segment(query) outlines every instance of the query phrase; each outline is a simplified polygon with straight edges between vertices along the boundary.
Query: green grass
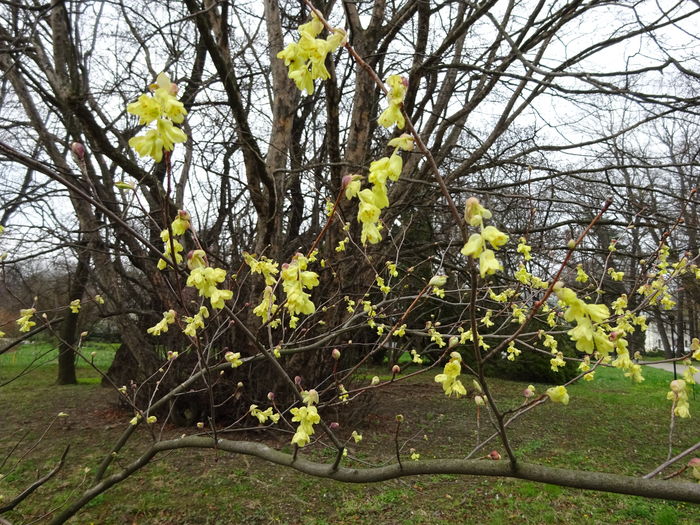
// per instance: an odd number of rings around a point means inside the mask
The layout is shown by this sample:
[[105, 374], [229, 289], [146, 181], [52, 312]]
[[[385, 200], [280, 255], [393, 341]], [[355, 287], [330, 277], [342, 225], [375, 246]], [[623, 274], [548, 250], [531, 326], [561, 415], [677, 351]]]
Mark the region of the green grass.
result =
[[[186, 525], [190, 524], [267, 523], [322, 525], [340, 523], [380, 524], [570, 524], [653, 524], [678, 525], [696, 523], [699, 507], [695, 505], [563, 488], [558, 486], [508, 479], [491, 479], [451, 475], [401, 479], [378, 484], [350, 485], [307, 476], [251, 458], [197, 450], [186, 450], [159, 456], [156, 461], [97, 498], [81, 511], [74, 523]], [[14, 523], [28, 522], [61, 505], [86, 487], [84, 468], [92, 472], [126, 426], [130, 414], [116, 410], [114, 393], [97, 385], [99, 374], [86, 363], [79, 364], [80, 385], [55, 387], [56, 360], [45, 346], [25, 347], [13, 364], [8, 355], [0, 357], [0, 380], [9, 377], [39, 355], [43, 364], [0, 390], [3, 406], [14, 407], [4, 413], [0, 433], [0, 461], [21, 438], [21, 444], [1, 472], [0, 495], [12, 496], [53, 465], [66, 444], [72, 445], [64, 471], [6, 517]], [[599, 370], [594, 382], [571, 386], [569, 406], [546, 404], [514, 424], [512, 444], [522, 459], [549, 465], [641, 475], [666, 459], [669, 403], [664, 397], [671, 375], [661, 370], [646, 369], [646, 382], [634, 386], [616, 370]], [[394, 460], [393, 437], [397, 412], [406, 416], [399, 438], [407, 457], [409, 448], [415, 448], [423, 458], [463, 457], [472, 447], [476, 430], [473, 402], [445, 398], [431, 373], [398, 383], [382, 394], [364, 423], [339, 430], [345, 438], [356, 427], [364, 436], [362, 443], [353, 447], [353, 455], [374, 464]], [[519, 406], [524, 383], [493, 379], [491, 387], [502, 408]], [[696, 421], [677, 421], [673, 452], [680, 451], [698, 440]], [[151, 439], [142, 427], [116, 460], [118, 465], [127, 465]], [[89, 346], [101, 368], [107, 367], [112, 347]], [[331, 456], [316, 446], [300, 451], [301, 457], [326, 458]], [[270, 436], [266, 443], [279, 449], [287, 448], [288, 436]], [[165, 426], [164, 438], [195, 431]], [[68, 419], [54, 419], [59, 410], [69, 413]], [[362, 382], [381, 371], [364, 371]], [[502, 446], [494, 442], [483, 453]], [[547, 386], [535, 385], [541, 393]], [[698, 407], [691, 398], [691, 410]], [[14, 461], [26, 452], [22, 462]]]
[[[40, 343], [29, 343], [17, 346], [7, 353], [0, 355], [0, 370], [8, 370], [8, 376], [10, 370], [15, 372], [20, 369], [56, 366], [58, 359], [58, 348], [56, 343], [42, 342]], [[112, 343], [85, 341], [80, 349], [80, 356], [76, 356], [76, 368], [81, 369], [92, 368], [93, 365], [104, 371], [108, 368], [114, 357], [118, 344]]]

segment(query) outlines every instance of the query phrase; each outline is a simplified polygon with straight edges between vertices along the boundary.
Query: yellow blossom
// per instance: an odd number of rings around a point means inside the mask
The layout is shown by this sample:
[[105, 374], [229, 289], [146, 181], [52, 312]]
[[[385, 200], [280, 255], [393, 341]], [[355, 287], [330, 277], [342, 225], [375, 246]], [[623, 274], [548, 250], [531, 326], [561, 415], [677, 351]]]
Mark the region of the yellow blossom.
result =
[[567, 390], [565, 386], [558, 386], [547, 389], [546, 394], [552, 402], [568, 405], [569, 401], [569, 396]]
[[29, 332], [37, 323], [31, 320], [32, 316], [36, 313], [36, 309], [32, 308], [28, 309], [21, 309], [20, 312], [21, 318], [17, 319], [16, 324], [19, 325], [19, 332]]
[[307, 258], [298, 252], [297, 254], [292, 257], [291, 263], [283, 265], [281, 275], [283, 285], [283, 289], [287, 298], [286, 303], [286, 307], [291, 315], [302, 314], [311, 314], [315, 312], [315, 306], [310, 299], [310, 294], [303, 290], [313, 288], [319, 284], [318, 275], [314, 272], [306, 270], [308, 262]]
[[320, 417], [315, 406], [311, 405], [299, 407], [295, 407], [290, 410], [291, 414], [293, 415], [292, 422], [299, 422], [299, 425], [291, 441], [294, 444], [300, 447], [303, 447], [310, 442], [310, 436], [314, 434], [315, 431], [313, 425], [320, 422]]
[[269, 420], [268, 419], [272, 421], [272, 423], [277, 423], [281, 415], [273, 413], [273, 408], [269, 407], [263, 411], [258, 408], [256, 404], [251, 404], [249, 410], [251, 416], [256, 417], [261, 425], [265, 423]]
[[172, 309], [163, 313], [163, 318], [155, 325], [147, 329], [147, 333], [152, 334], [150, 335], [158, 336], [162, 333], [167, 332], [170, 324], [173, 324], [175, 321], [176, 312]]
[[576, 281], [578, 282], [585, 283], [589, 280], [589, 276], [587, 274], [584, 270], [582, 265], [580, 264], [576, 267], [577, 273]]
[[388, 92], [387, 98], [388, 106], [378, 118], [378, 122], [382, 127], [389, 128], [395, 124], [399, 129], [403, 129], [405, 125], [405, 119], [402, 113], [402, 108], [408, 85], [407, 80], [399, 75], [392, 75], [387, 78]]
[[624, 276], [624, 272], [619, 271], [615, 271], [612, 267], [608, 269], [608, 273], [613, 281], [620, 281], [622, 280]]
[[222, 290], [217, 288], [217, 285], [224, 282], [226, 278], [226, 271], [220, 268], [202, 267], [198, 267], [192, 270], [186, 282], [186, 285], [197, 289], [200, 296], [209, 298], [213, 308], [221, 310], [224, 306], [224, 301], [229, 300], [234, 296], [232, 290]]
[[149, 130], [144, 135], [133, 137], [129, 140], [129, 145], [137, 151], [140, 156], [150, 156], [157, 162], [162, 161], [163, 151], [172, 151], [175, 143], [186, 142], [187, 136], [181, 129], [174, 127], [173, 123], [182, 123], [187, 113], [183, 105], [175, 96], [177, 89], [165, 73], [160, 73], [157, 78], [154, 96], [142, 94], [137, 101], [127, 106], [127, 112], [139, 116], [139, 124], [150, 124], [155, 120], [157, 128]]
[[449, 398], [453, 395], [458, 398], [466, 394], [466, 389], [458, 378], [461, 373], [461, 355], [457, 352], [452, 352], [450, 355], [450, 359], [444, 368], [443, 373], [439, 374], [435, 376], [435, 382], [441, 383], [445, 393]]
[[235, 368], [242, 365], [243, 363], [241, 359], [241, 355], [239, 352], [233, 353], [235, 352], [227, 351], [224, 356], [225, 360], [230, 363], [232, 368]]

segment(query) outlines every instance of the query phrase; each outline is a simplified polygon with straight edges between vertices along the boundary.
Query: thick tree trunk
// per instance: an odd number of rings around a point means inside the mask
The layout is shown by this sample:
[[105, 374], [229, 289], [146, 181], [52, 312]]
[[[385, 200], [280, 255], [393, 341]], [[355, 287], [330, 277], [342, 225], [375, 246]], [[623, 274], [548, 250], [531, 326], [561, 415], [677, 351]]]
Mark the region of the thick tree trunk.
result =
[[[75, 346], [79, 339], [78, 330], [78, 323], [80, 315], [79, 311], [74, 313], [69, 311], [66, 316], [61, 332], [60, 337], [58, 363], [58, 374], [57, 385], [77, 384], [75, 361]], [[71, 283], [68, 297], [69, 301], [80, 300], [85, 292], [86, 285], [89, 275], [89, 268], [90, 252], [87, 250], [82, 250], [78, 258], [78, 263]]]

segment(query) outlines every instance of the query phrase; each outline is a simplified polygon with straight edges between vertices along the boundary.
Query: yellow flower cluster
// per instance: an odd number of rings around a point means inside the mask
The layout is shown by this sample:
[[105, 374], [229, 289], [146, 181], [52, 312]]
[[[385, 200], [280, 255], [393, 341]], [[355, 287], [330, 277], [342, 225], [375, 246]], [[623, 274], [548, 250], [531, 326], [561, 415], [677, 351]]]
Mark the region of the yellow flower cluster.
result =
[[20, 312], [21, 317], [15, 321], [19, 328], [19, 332], [29, 332], [37, 323], [31, 320], [31, 319], [36, 312], [36, 308], [30, 308], [28, 309], [21, 309]]
[[238, 352], [233, 352], [229, 351], [225, 353], [224, 357], [227, 362], [230, 363], [232, 368], [236, 368], [244, 363], [241, 359], [241, 354]]
[[552, 402], [568, 405], [569, 401], [569, 395], [567, 390], [565, 386], [558, 386], [547, 389], [546, 394]]
[[394, 151], [391, 156], [382, 158], [371, 163], [367, 180], [373, 187], [360, 190], [361, 185], [355, 176], [351, 176], [351, 181], [346, 184], [345, 189], [346, 198], [351, 199], [357, 195], [360, 202], [358, 209], [357, 219], [362, 225], [361, 240], [362, 244], [375, 244], [381, 241], [382, 237], [380, 231], [382, 227], [379, 222], [381, 210], [389, 206], [387, 190], [387, 180], [398, 181], [403, 167], [403, 161], [398, 151], [411, 151], [414, 145], [412, 136], [403, 135], [388, 142], [389, 147], [394, 147]]
[[277, 54], [277, 58], [284, 60], [285, 64], [288, 68], [288, 77], [293, 80], [300, 91], [306, 91], [308, 95], [314, 93], [314, 79], [324, 80], [331, 77], [325, 66], [326, 57], [348, 41], [345, 31], [340, 28], [334, 28], [332, 34], [325, 39], [316, 38], [324, 28], [323, 22], [317, 17], [316, 13], [312, 13], [312, 19], [308, 23], [300, 25], [298, 29], [300, 36], [299, 42], [292, 42]]
[[293, 407], [290, 411], [293, 416], [292, 422], [299, 422], [299, 425], [291, 441], [294, 444], [303, 447], [310, 442], [310, 436], [316, 433], [312, 425], [320, 423], [320, 417], [314, 404], [319, 402], [318, 393], [314, 390], [303, 393], [303, 399], [307, 406], [299, 407]]
[[441, 383], [445, 393], [449, 398], [453, 395], [458, 398], [464, 395], [467, 393], [465, 388], [459, 379], [459, 375], [461, 374], [461, 355], [457, 352], [452, 352], [450, 355], [450, 359], [444, 368], [443, 373], [439, 374], [435, 376], [435, 382]]
[[201, 296], [209, 298], [212, 307], [216, 309], [220, 309], [224, 308], [224, 301], [231, 299], [234, 293], [230, 290], [217, 289], [217, 285], [224, 282], [226, 278], [226, 271], [220, 268], [204, 267], [198, 267], [191, 270], [185, 285], [196, 288]]
[[163, 318], [155, 325], [147, 329], [147, 333], [152, 334], [150, 335], [158, 336], [162, 333], [167, 332], [169, 328], [169, 325], [175, 322], [176, 313], [173, 309], [163, 312]]
[[518, 246], [517, 247], [517, 252], [523, 255], [523, 259], [526, 261], [530, 261], [532, 258], [531, 251], [531, 247], [526, 242], [526, 237], [520, 237]]
[[378, 124], [385, 128], [389, 128], [395, 124], [399, 129], [403, 129], [405, 125], [405, 119], [402, 113], [402, 108], [408, 85], [407, 79], [398, 75], [392, 75], [387, 78], [388, 94], [387, 96], [388, 106], [381, 114], [378, 119]]
[[513, 361], [521, 354], [521, 350], [520, 350], [515, 347], [515, 344], [512, 340], [507, 348], [507, 359], [511, 361]]
[[163, 151], [173, 151], [175, 143], [181, 143], [187, 140], [186, 134], [180, 129], [174, 126], [173, 123], [181, 124], [187, 112], [181, 102], [176, 99], [177, 86], [171, 82], [167, 74], [161, 73], [157, 77], [156, 84], [149, 86], [154, 95], [142, 94], [137, 101], [126, 106], [128, 112], [139, 117], [139, 123], [147, 125], [156, 120], [156, 127], [141, 135], [131, 138], [128, 143], [141, 157], [150, 156], [156, 162], [161, 162], [163, 155]]
[[591, 367], [590, 366], [590, 358], [587, 354], [579, 365], [577, 369], [581, 372], [586, 374], [583, 376], [583, 380], [590, 381], [594, 380], [595, 371], [590, 371]]
[[583, 268], [582, 264], [578, 264], [576, 269], [577, 273], [577, 275], [575, 280], [578, 282], [585, 283], [589, 280], [589, 276], [588, 275]]
[[181, 243], [176, 238], [170, 239], [169, 231], [166, 229], [161, 232], [160, 237], [164, 244], [164, 257], [159, 259], [156, 267], [160, 270], [164, 270], [167, 266], [169, 262], [172, 262], [172, 252], [175, 251], [175, 264], [179, 264], [183, 261], [183, 257], [181, 254], [184, 249]]
[[187, 335], [191, 337], [196, 337], [196, 333], [198, 329], [202, 329], [205, 327], [204, 323], [204, 319], [209, 317], [209, 311], [205, 306], [201, 306], [198, 312], [194, 316], [190, 317], [185, 317], [184, 319], [186, 326], [183, 332]]
[[621, 281], [624, 277], [624, 272], [620, 271], [615, 271], [614, 268], [608, 268], [608, 273], [613, 281]]
[[278, 263], [264, 256], [258, 257], [257, 255], [244, 252], [243, 255], [244, 260], [250, 268], [252, 273], [257, 273], [263, 275], [266, 286], [263, 292], [263, 299], [259, 305], [254, 308], [253, 313], [257, 316], [261, 318], [263, 323], [267, 323], [270, 318], [277, 312], [276, 297], [273, 292], [273, 287], [277, 281], [276, 275], [279, 274]]
[[172, 264], [173, 259], [172, 252], [174, 251], [175, 255], [174, 259], [176, 264], [182, 263], [183, 259], [181, 254], [184, 249], [182, 245], [177, 238], [173, 237], [172, 242], [170, 236], [171, 230], [174, 236], [182, 236], [190, 226], [190, 217], [189, 213], [183, 210], [179, 210], [177, 216], [171, 224], [170, 230], [166, 229], [161, 232], [160, 237], [164, 244], [164, 257], [158, 260], [157, 267], [160, 270], [164, 270], [168, 264]]
[[220, 268], [213, 268], [208, 266], [204, 250], [194, 250], [188, 254], [187, 266], [190, 270], [190, 274], [185, 285], [198, 289], [199, 295], [210, 299], [211, 306], [216, 309], [222, 309], [224, 306], [224, 301], [232, 299], [233, 293], [231, 290], [222, 290], [217, 288], [217, 285], [224, 282], [226, 278], [226, 271]]
[[276, 276], [279, 272], [278, 267], [278, 263], [264, 256], [259, 257], [255, 254], [250, 254], [246, 252], [243, 252], [243, 258], [250, 268], [252, 273], [257, 273], [263, 275], [266, 286], [273, 286], [276, 282]]
[[686, 381], [680, 379], [671, 381], [670, 386], [670, 390], [667, 394], [667, 399], [674, 401], [674, 414], [679, 417], [684, 418], [689, 418], [690, 416], [688, 398], [688, 389]]
[[683, 258], [676, 263], [672, 264], [668, 262], [670, 251], [668, 246], [664, 244], [659, 250], [659, 263], [657, 264], [658, 272], [650, 276], [654, 278], [652, 282], [643, 284], [637, 291], [640, 294], [647, 297], [650, 305], [654, 305], [658, 304], [665, 310], [671, 310], [677, 305], [672, 297], [668, 287], [668, 283], [673, 277], [685, 274], [689, 270], [687, 258]]
[[310, 299], [310, 294], [303, 289], [311, 289], [319, 284], [317, 273], [306, 270], [308, 264], [308, 260], [302, 253], [297, 253], [292, 258], [291, 262], [283, 265], [281, 275], [283, 289], [286, 295], [286, 308], [292, 316], [299, 314], [311, 314], [315, 312], [315, 306]]
[[555, 286], [555, 293], [561, 303], [565, 306], [564, 319], [569, 322], [575, 322], [576, 326], [567, 332], [571, 339], [576, 342], [576, 348], [580, 351], [590, 354], [596, 349], [606, 356], [615, 347], [601, 326], [593, 325], [605, 322], [610, 315], [607, 305], [597, 304], [588, 304], [578, 298], [574, 290], [561, 286]]
[[486, 226], [485, 228], [483, 224], [485, 219], [489, 219], [493, 216], [490, 211], [480, 205], [479, 201], [474, 197], [470, 197], [467, 201], [465, 207], [465, 219], [468, 224], [474, 227], [479, 227], [481, 231], [471, 235], [461, 251], [463, 255], [479, 260], [480, 275], [483, 279], [486, 275], [491, 275], [503, 269], [502, 264], [496, 259], [494, 251], [487, 248], [487, 242], [491, 245], [493, 249], [497, 250], [508, 242], [509, 237], [494, 226]]
[[258, 408], [256, 404], [251, 404], [249, 411], [252, 416], [257, 418], [260, 424], [266, 423], [269, 419], [273, 424], [279, 422], [280, 414], [276, 413], [273, 413], [273, 408], [269, 407], [263, 411]]

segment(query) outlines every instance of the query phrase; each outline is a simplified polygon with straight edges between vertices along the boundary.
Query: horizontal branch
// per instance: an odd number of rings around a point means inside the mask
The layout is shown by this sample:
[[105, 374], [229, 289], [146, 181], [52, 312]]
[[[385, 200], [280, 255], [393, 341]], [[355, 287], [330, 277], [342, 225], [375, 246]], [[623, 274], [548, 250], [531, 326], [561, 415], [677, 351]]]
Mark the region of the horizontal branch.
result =
[[615, 474], [557, 468], [519, 462], [513, 471], [509, 462], [500, 461], [449, 459], [423, 460], [372, 468], [359, 469], [339, 467], [335, 469], [329, 464], [310, 461], [273, 449], [260, 443], [220, 439], [216, 445], [211, 437], [190, 436], [180, 439], [158, 442], [153, 449], [158, 452], [183, 448], [210, 448], [257, 457], [276, 464], [289, 467], [309, 475], [351, 483], [374, 483], [407, 476], [437, 474], [476, 475], [515, 478], [589, 490], [594, 490], [647, 497], [700, 503], [700, 484], [653, 480]]
[[515, 465], [505, 461], [450, 459], [424, 460], [399, 463], [378, 467], [361, 469], [340, 467], [334, 468], [331, 464], [309, 461], [274, 449], [259, 443], [245, 441], [217, 440], [204, 436], [188, 436], [182, 438], [157, 442], [154, 446], [120, 472], [108, 477], [84, 492], [81, 497], [52, 520], [51, 525], [63, 523], [99, 494], [119, 483], [146, 465], [160, 452], [189, 448], [211, 449], [256, 457], [275, 464], [291, 468], [308, 475], [349, 483], [374, 483], [409, 476], [444, 474], [507, 477], [582, 489], [696, 503], [700, 503], [700, 484], [688, 482], [665, 481], [606, 473], [557, 468], [519, 462]]

